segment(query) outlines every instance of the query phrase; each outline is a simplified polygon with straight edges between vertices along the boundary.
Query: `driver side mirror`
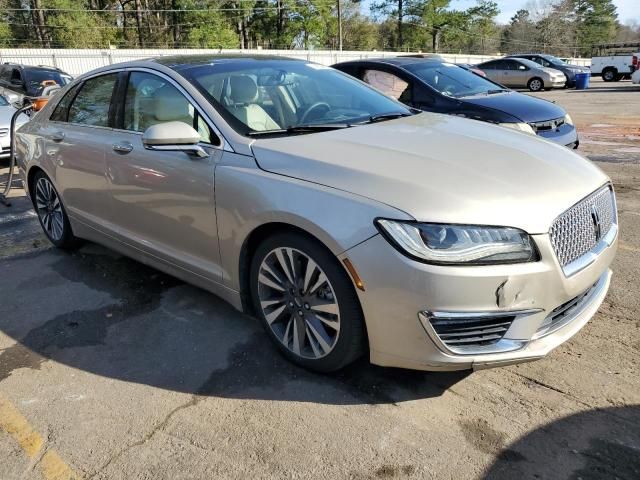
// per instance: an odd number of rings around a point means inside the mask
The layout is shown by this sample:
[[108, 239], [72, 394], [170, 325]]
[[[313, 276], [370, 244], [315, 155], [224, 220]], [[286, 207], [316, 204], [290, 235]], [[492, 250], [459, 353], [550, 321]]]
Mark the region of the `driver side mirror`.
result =
[[179, 151], [201, 158], [205, 158], [210, 155], [198, 144], [201, 139], [200, 135], [195, 129], [183, 122], [177, 121], [171, 121], [150, 126], [145, 131], [142, 137], [142, 141], [145, 149], [159, 151]]

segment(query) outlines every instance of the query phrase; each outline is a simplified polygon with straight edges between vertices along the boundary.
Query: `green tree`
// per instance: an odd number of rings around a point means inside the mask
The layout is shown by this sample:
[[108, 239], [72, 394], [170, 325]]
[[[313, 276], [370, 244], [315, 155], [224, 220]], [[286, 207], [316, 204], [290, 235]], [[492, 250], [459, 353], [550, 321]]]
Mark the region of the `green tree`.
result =
[[431, 48], [433, 52], [439, 52], [439, 41], [442, 30], [451, 23], [452, 13], [448, 9], [450, 4], [450, 0], [425, 0], [420, 8], [421, 12], [422, 24], [425, 29], [429, 34], [431, 38]]
[[531, 41], [535, 36], [536, 32], [536, 24], [532, 19], [529, 10], [522, 9], [517, 11], [515, 15], [511, 19], [509, 24], [503, 31], [501, 42], [501, 51], [505, 53], [517, 53], [515, 52], [526, 50], [526, 45], [530, 45]]
[[489, 51], [495, 52], [499, 45], [498, 28], [495, 19], [500, 12], [497, 3], [492, 0], [477, 0], [477, 4], [466, 11], [469, 17], [469, 31], [471, 35], [476, 38], [480, 45], [480, 51], [483, 55]]
[[574, 9], [576, 21], [576, 39], [582, 55], [590, 55], [593, 46], [599, 43], [605, 43], [610, 42], [615, 38], [617, 31], [617, 9], [612, 0], [574, 0]]

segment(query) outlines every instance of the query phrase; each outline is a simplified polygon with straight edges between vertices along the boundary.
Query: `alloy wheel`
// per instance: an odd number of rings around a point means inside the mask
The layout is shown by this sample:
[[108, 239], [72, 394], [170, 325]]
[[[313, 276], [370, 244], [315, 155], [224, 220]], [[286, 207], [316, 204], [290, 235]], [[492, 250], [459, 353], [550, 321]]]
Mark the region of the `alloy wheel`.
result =
[[541, 81], [536, 79], [535, 79], [530, 82], [530, 89], [533, 91], [539, 91], [542, 87]]
[[64, 213], [58, 195], [50, 181], [46, 178], [42, 177], [36, 181], [35, 196], [35, 202], [36, 210], [45, 231], [52, 240], [57, 241], [62, 239], [64, 232]]
[[260, 265], [258, 275], [258, 297], [263, 315], [272, 332], [283, 345], [294, 354], [307, 359], [319, 359], [329, 354], [335, 346], [340, 332], [340, 313], [335, 291], [324, 271], [308, 255], [294, 248], [281, 247], [273, 250], [266, 255]]

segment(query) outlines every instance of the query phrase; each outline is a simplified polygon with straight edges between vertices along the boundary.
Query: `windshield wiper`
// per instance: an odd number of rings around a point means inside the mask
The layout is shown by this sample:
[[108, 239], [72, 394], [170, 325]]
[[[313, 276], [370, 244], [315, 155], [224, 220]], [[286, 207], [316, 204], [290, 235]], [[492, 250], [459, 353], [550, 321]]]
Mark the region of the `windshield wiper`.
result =
[[489, 90], [486, 92], [488, 96], [489, 95], [496, 94], [505, 92], [508, 89], [491, 89], [493, 90]]
[[352, 127], [350, 124], [326, 123], [328, 124], [315, 124], [297, 125], [291, 126], [285, 129], [275, 129], [260, 131], [254, 131], [246, 133], [249, 136], [263, 136], [276, 134], [297, 133], [317, 132], [335, 130]]
[[387, 113], [383, 113], [379, 114], [371, 115], [366, 123], [374, 123], [382, 121], [390, 120], [403, 117], [412, 116], [412, 113], [400, 112], [391, 112]]

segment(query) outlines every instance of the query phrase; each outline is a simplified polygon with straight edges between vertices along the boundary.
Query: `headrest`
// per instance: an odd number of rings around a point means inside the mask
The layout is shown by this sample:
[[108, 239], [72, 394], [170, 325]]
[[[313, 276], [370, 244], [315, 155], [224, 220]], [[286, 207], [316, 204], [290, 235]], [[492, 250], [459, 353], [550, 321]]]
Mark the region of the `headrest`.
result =
[[256, 82], [250, 77], [246, 75], [230, 76], [229, 79], [229, 93], [228, 97], [232, 104], [241, 104], [252, 103], [256, 101], [258, 96], [258, 90]]
[[184, 96], [177, 91], [174, 87], [167, 85], [157, 90], [153, 96], [154, 108], [154, 116], [158, 121], [165, 122], [181, 120], [189, 116], [188, 102]]

